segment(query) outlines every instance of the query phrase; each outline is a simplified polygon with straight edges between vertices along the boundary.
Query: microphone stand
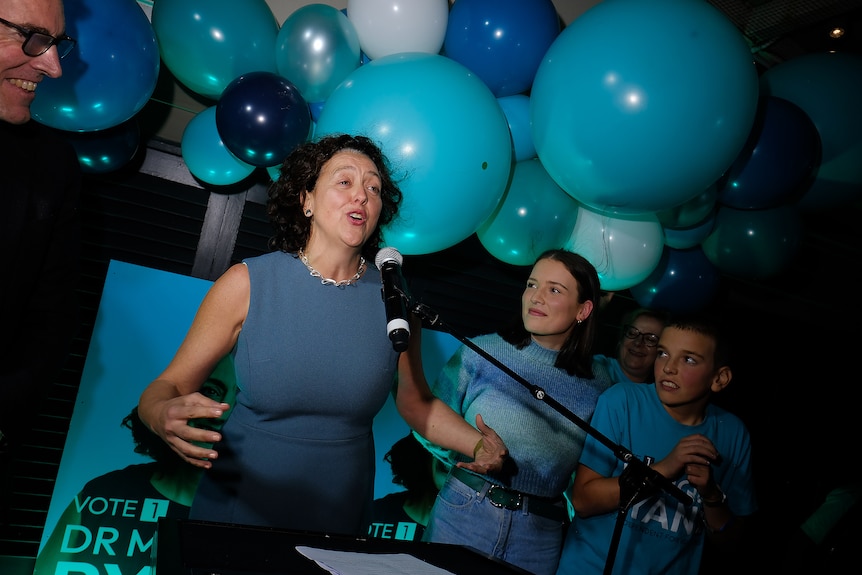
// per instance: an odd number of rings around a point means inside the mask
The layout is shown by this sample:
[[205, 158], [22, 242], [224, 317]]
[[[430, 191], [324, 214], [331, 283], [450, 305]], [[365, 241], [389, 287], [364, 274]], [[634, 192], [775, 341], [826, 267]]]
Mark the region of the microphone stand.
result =
[[647, 457], [645, 461], [640, 460], [628, 449], [612, 441], [581, 418], [553, 398], [541, 387], [531, 383], [470, 340], [440, 320], [439, 314], [429, 307], [420, 303], [410, 306], [408, 300], [408, 307], [425, 322], [430, 326], [442, 329], [453, 336], [529, 390], [534, 398], [547, 404], [605, 446], [621, 461], [627, 465], [619, 478], [620, 488], [620, 501], [614, 530], [604, 571], [605, 575], [611, 574], [625, 518], [631, 506], [660, 490], [664, 490], [686, 506], [692, 504], [692, 499], [668, 479], [650, 467], [652, 459]]

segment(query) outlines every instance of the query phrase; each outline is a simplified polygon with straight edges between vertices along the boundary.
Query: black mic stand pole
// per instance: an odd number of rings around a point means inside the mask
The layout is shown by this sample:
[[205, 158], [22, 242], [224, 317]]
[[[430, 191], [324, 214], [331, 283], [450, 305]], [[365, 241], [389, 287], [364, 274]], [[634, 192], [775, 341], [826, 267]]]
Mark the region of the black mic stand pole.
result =
[[620, 503], [614, 533], [612, 538], [604, 573], [609, 575], [612, 570], [624, 520], [631, 506], [660, 489], [665, 491], [687, 506], [692, 503], [692, 499], [668, 479], [650, 467], [651, 459], [644, 461], [639, 459], [628, 449], [613, 442], [549, 395], [541, 387], [531, 383], [487, 352], [443, 322], [434, 310], [424, 304], [418, 303], [408, 307], [430, 326], [440, 328], [453, 336], [528, 389], [534, 398], [545, 403], [604, 445], [626, 466], [620, 478]]

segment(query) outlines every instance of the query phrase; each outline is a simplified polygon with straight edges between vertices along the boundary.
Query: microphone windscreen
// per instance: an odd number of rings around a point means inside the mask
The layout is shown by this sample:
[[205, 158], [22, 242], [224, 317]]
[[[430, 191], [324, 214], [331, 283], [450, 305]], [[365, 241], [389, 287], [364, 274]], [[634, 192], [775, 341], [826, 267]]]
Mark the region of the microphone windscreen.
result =
[[397, 249], [390, 247], [384, 247], [378, 251], [375, 257], [375, 264], [380, 270], [385, 262], [394, 262], [398, 265], [401, 265], [403, 261], [403, 257]]

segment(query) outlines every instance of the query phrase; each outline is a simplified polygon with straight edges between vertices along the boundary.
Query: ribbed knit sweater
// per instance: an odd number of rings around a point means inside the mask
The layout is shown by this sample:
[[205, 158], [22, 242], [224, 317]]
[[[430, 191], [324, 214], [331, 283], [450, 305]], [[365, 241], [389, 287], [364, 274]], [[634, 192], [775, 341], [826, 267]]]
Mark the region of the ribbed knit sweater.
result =
[[[545, 402], [535, 398], [529, 389], [468, 346], [463, 345], [451, 357], [432, 386], [434, 394], [464, 416], [474, 426], [477, 413], [498, 433], [508, 447], [514, 470], [511, 474], [487, 478], [518, 491], [544, 497], [559, 497], [567, 487], [578, 462], [586, 435], [584, 431]], [[497, 334], [486, 334], [470, 340], [530, 383], [544, 389], [549, 396], [588, 423], [592, 415], [599, 395], [613, 383], [603, 364], [594, 366], [594, 379], [587, 379], [568, 375], [565, 370], [554, 366], [558, 353], [532, 342], [520, 351]], [[462, 455], [440, 448], [420, 438], [421, 442], [439, 458], [449, 463], [466, 460]]]

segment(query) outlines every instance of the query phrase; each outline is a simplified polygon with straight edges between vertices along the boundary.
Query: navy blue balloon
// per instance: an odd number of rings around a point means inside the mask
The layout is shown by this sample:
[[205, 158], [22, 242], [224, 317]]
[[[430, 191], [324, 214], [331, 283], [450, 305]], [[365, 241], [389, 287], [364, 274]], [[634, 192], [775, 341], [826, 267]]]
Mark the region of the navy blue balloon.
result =
[[828, 53], [824, 51], [795, 57], [770, 68], [759, 78], [762, 94], [781, 97], [794, 103], [806, 112], [817, 128], [822, 146], [822, 156], [812, 183], [797, 203], [801, 210], [822, 211], [841, 206], [850, 205], [862, 198], [862, 108], [859, 97], [862, 92], [862, 55], [848, 52]]
[[701, 248], [697, 246], [689, 249], [676, 249], [665, 247], [659, 263], [646, 280], [630, 288], [630, 293], [640, 306], [667, 310], [672, 313], [686, 313], [699, 311], [705, 308], [712, 302], [718, 289], [720, 278], [719, 272], [706, 256]]
[[783, 98], [769, 96], [762, 99], [752, 132], [746, 145], [728, 170], [725, 183], [719, 193], [718, 200], [721, 204], [739, 209], [759, 209], [770, 208], [798, 199], [811, 184], [816, 169], [820, 162], [821, 152], [820, 136], [814, 123], [802, 108]]
[[458, 0], [450, 10], [443, 47], [443, 55], [460, 63], [477, 75], [498, 98], [523, 93], [530, 88], [537, 70], [546, 52], [561, 31], [560, 21], [552, 0]]
[[57, 131], [73, 146], [77, 155], [82, 172], [88, 174], [103, 174], [119, 170], [132, 161], [140, 146], [141, 140], [140, 129], [137, 118], [133, 117], [125, 122], [113, 127], [98, 131], [86, 132]]
[[785, 269], [797, 254], [803, 229], [796, 204], [787, 204], [776, 207], [758, 210], [744, 210], [723, 206], [717, 210], [713, 229], [700, 245], [704, 253], [718, 270], [737, 277], [757, 280], [772, 277]]
[[263, 71], [241, 75], [226, 86], [217, 104], [215, 120], [218, 133], [225, 147], [240, 160], [257, 167], [270, 167], [281, 163], [293, 149], [308, 139], [311, 125], [311, 118], [309, 106], [296, 87], [288, 79], [273, 73]]

